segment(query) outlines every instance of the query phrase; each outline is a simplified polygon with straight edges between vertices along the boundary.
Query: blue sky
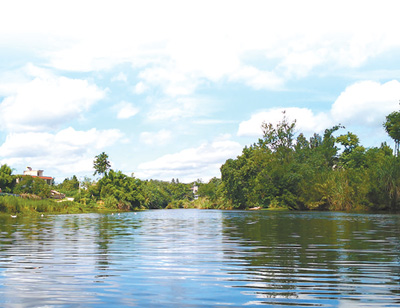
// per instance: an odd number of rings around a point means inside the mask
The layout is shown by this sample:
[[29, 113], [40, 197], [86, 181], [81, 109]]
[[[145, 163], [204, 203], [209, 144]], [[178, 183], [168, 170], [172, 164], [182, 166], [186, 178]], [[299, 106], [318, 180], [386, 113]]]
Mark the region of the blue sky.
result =
[[384, 140], [392, 144], [381, 127], [386, 115], [399, 108], [400, 92], [400, 42], [396, 1], [264, 1], [17, 1], [1, 2], [0, 37], [0, 163], [7, 163], [21, 174], [27, 165], [35, 169], [44, 169], [46, 175], [54, 176], [58, 182], [75, 174], [79, 177], [92, 176], [94, 156], [104, 151], [109, 155], [113, 169], [145, 179], [180, 180], [186, 182], [220, 176], [219, 167], [228, 159], [239, 155], [243, 147], [256, 141], [262, 134], [260, 127], [263, 121], [275, 123], [282, 118], [282, 110], [286, 110], [288, 117], [297, 120], [297, 130], [308, 135], [340, 123], [346, 127], [341, 133], [352, 131], [358, 135], [365, 146], [379, 146]]

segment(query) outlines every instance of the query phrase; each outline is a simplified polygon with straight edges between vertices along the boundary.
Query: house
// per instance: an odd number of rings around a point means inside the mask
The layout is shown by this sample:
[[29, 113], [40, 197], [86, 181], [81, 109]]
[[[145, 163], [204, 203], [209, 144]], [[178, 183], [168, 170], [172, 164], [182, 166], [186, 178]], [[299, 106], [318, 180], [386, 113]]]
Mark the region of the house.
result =
[[41, 179], [45, 180], [48, 185], [53, 185], [54, 181], [54, 177], [44, 176], [43, 175], [44, 170], [34, 170], [30, 167], [26, 167], [28, 168], [23, 172], [23, 176], [28, 176], [37, 177]]
[[199, 187], [197, 185], [193, 184], [193, 187], [191, 189], [193, 192], [193, 194], [197, 194]]
[[198, 199], [198, 191], [199, 187], [194, 183], [192, 188], [191, 189], [193, 193], [195, 201], [196, 200]]
[[29, 175], [35, 177], [42, 177], [43, 175], [44, 170], [34, 170], [30, 167], [26, 167], [28, 168], [23, 172], [23, 175]]

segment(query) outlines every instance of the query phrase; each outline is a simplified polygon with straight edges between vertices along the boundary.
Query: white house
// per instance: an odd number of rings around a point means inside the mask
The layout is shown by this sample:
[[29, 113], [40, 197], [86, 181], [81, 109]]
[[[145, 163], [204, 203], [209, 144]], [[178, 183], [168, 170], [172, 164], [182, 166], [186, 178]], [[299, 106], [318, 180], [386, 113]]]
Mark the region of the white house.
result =
[[44, 170], [34, 170], [30, 167], [26, 167], [28, 168], [22, 173], [25, 175], [29, 175], [35, 177], [39, 177], [43, 176], [43, 174]]
[[52, 185], [54, 183], [54, 179], [53, 177], [43, 176], [43, 174], [44, 170], [34, 170], [30, 167], [27, 167], [27, 168], [23, 173], [24, 176], [28, 176], [37, 177], [42, 179], [45, 180], [48, 185]]

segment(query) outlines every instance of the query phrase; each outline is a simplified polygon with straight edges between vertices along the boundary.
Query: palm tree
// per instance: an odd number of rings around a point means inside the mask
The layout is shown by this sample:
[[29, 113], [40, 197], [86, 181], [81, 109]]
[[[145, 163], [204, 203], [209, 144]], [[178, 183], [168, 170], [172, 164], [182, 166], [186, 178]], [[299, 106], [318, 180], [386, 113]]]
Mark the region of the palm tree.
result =
[[96, 156], [95, 155], [95, 159], [93, 162], [93, 167], [95, 170], [94, 174], [92, 175], [100, 174], [98, 175], [107, 174], [107, 171], [110, 169], [111, 165], [109, 161], [108, 160], [108, 155], [104, 152], [103, 152]]

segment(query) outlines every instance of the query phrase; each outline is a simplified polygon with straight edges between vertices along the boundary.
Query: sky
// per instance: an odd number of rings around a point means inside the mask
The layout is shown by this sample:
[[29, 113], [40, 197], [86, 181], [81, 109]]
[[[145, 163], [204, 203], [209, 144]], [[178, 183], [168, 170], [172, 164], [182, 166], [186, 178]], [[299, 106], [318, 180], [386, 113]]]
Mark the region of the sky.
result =
[[100, 0], [70, 1], [16, 0], [0, 2], [0, 163], [11, 166], [20, 175], [27, 166], [44, 171], [44, 175], [55, 177], [56, 183], [75, 175], [80, 178], [93, 176], [93, 158], [102, 152], [107, 153], [113, 169], [143, 179], [178, 180], [189, 183], [198, 179], [206, 182], [213, 177], [220, 177], [220, 167], [228, 159], [237, 157], [245, 146], [249, 146], [262, 137], [261, 123], [278, 123], [284, 109], [290, 121], [296, 120], [296, 132], [310, 136], [338, 124], [346, 127], [337, 133], [344, 134], [350, 131], [359, 136], [361, 144], [367, 147], [375, 147], [386, 141], [393, 146], [382, 126], [387, 114], [399, 110], [400, 92], [400, 43], [397, 1], [319, 1], [251, 1], [208, 1]]

